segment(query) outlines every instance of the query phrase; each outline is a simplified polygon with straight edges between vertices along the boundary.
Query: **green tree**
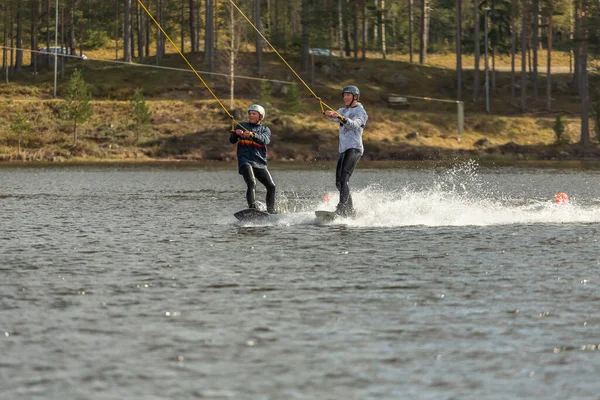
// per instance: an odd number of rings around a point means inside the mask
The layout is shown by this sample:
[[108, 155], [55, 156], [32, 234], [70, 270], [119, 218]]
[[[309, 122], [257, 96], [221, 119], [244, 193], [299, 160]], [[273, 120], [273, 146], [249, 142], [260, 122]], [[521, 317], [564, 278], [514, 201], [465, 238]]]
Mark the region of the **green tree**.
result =
[[31, 133], [31, 125], [29, 121], [25, 117], [23, 111], [19, 110], [13, 120], [11, 127], [12, 132], [16, 135], [18, 144], [18, 154], [21, 155], [21, 146], [23, 139]]
[[594, 132], [597, 140], [600, 141], [600, 89], [596, 89], [592, 96], [591, 107], [594, 125]]
[[78, 124], [81, 124], [87, 121], [90, 116], [92, 111], [92, 107], [90, 102], [92, 97], [91, 92], [84, 80], [80, 71], [76, 69], [70, 79], [67, 87], [66, 102], [64, 113], [64, 117], [65, 119], [73, 122], [73, 132], [74, 146], [77, 142], [77, 134]]
[[141, 89], [137, 89], [135, 93], [133, 99], [129, 102], [132, 106], [132, 111], [131, 118], [133, 119], [135, 128], [135, 141], [138, 142], [140, 135], [145, 129], [149, 123], [151, 114], [147, 105], [146, 100]]

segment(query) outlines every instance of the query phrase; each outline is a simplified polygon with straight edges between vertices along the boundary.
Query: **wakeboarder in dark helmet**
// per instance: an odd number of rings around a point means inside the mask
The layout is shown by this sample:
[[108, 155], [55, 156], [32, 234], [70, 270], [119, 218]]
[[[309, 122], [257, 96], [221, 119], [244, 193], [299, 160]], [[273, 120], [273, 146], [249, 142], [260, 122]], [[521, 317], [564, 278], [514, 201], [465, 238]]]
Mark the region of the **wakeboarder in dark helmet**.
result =
[[355, 213], [349, 187], [349, 181], [357, 163], [364, 151], [362, 137], [364, 128], [368, 119], [368, 115], [359, 100], [360, 94], [359, 88], [353, 85], [348, 85], [342, 89], [342, 97], [345, 107], [341, 108], [336, 111], [326, 110], [325, 114], [331, 121], [339, 123], [339, 156], [336, 171], [336, 186], [340, 193], [340, 199], [336, 209], [336, 213], [346, 216], [353, 216]]

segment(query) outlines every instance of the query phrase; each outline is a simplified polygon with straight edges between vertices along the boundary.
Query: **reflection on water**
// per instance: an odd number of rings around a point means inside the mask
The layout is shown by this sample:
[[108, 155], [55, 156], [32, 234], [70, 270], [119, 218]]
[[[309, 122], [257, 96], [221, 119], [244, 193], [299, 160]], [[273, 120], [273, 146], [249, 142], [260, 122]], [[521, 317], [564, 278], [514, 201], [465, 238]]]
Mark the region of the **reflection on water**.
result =
[[[234, 169], [131, 167], [10, 168], [1, 170], [0, 201], [0, 381], [4, 398], [86, 398], [333, 399], [462, 398], [596, 398], [597, 391], [599, 319], [597, 315], [599, 249], [600, 189], [597, 171], [488, 169], [469, 163], [457, 167], [378, 170], [358, 169], [351, 183], [359, 218], [317, 225], [313, 211], [334, 208], [337, 200], [332, 170], [272, 169], [282, 199], [294, 213], [282, 215], [272, 225], [239, 224], [232, 214], [244, 206], [244, 183]], [[570, 203], [559, 206], [552, 201], [557, 191], [569, 193]]]

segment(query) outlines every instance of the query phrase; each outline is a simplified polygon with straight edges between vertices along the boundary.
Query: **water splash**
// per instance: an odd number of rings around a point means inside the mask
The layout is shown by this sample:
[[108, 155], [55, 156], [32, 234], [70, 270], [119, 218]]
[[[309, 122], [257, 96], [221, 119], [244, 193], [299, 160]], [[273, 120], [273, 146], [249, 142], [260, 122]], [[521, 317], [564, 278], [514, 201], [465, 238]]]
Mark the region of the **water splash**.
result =
[[[353, 201], [358, 214], [355, 219], [343, 218], [330, 223], [361, 227], [438, 226], [482, 226], [524, 224], [592, 223], [600, 222], [600, 203], [595, 200], [573, 199], [565, 204], [556, 204], [553, 197], [519, 197], [509, 195], [498, 183], [491, 183], [486, 180], [486, 175], [479, 174], [479, 165], [474, 161], [469, 161], [450, 168], [434, 171], [420, 181], [407, 183], [401, 182], [394, 189], [388, 184], [376, 183], [361, 189], [352, 188]], [[315, 210], [334, 210], [339, 200], [339, 194], [335, 191], [326, 192], [315, 192], [302, 196], [296, 193], [279, 194], [278, 202], [283, 205], [283, 214], [275, 221], [267, 225], [300, 225], [317, 223], [314, 214]]]
[[[477, 162], [471, 161], [451, 168], [434, 177], [428, 188], [409, 186], [395, 190], [383, 189], [378, 184], [353, 192], [354, 205], [358, 212], [356, 219], [342, 221], [353, 226], [383, 226], [387, 227], [420, 225], [425, 226], [481, 226], [515, 224], [524, 224], [583, 223], [600, 222], [600, 205], [573, 201], [566, 204], [557, 204], [551, 199], [507, 197], [499, 188], [491, 186], [478, 173]], [[336, 204], [339, 198], [337, 194], [332, 193], [329, 203], [322, 202], [318, 208], [331, 208], [331, 204]]]

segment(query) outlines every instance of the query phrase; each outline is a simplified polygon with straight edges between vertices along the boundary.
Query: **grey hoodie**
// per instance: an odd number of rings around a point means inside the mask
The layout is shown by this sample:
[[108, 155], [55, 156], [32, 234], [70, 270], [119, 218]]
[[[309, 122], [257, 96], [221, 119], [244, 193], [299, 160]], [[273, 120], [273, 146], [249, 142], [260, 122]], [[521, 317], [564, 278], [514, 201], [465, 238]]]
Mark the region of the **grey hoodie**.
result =
[[364, 108], [360, 102], [354, 107], [346, 107], [338, 109], [337, 113], [345, 117], [346, 121], [343, 125], [338, 118], [328, 118], [332, 121], [340, 123], [339, 134], [339, 153], [342, 153], [351, 148], [358, 149], [362, 155], [364, 151], [362, 136], [364, 128], [368, 119], [368, 116]]

